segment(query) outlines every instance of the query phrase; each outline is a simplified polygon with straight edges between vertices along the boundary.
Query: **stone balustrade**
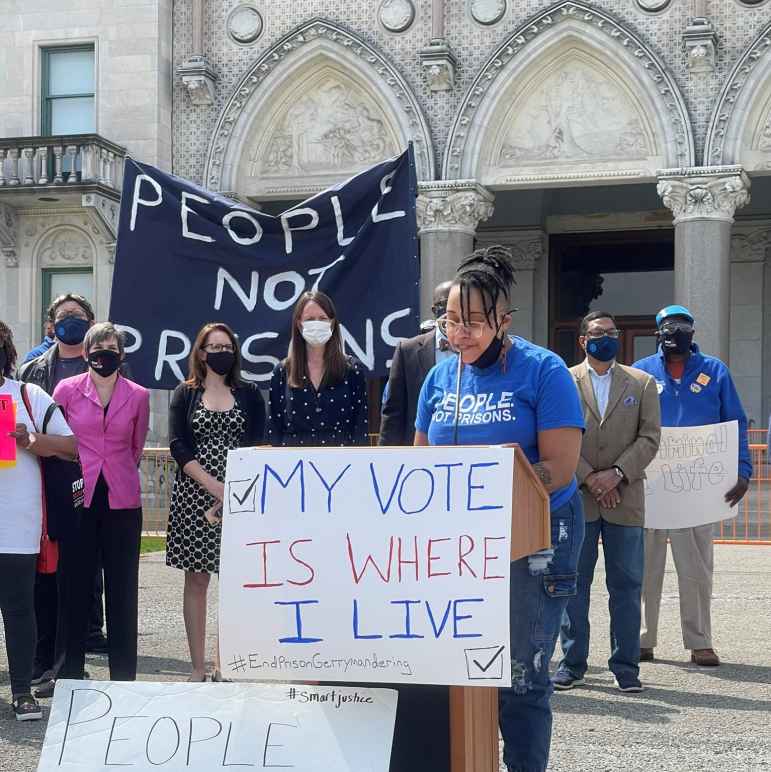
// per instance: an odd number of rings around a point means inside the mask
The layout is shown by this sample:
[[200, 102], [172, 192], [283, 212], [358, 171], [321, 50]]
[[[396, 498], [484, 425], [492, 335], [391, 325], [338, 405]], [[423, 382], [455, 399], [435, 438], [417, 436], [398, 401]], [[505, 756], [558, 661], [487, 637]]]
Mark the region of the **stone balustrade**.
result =
[[37, 187], [96, 184], [119, 191], [122, 185], [123, 167], [126, 149], [95, 134], [28, 137], [20, 138], [0, 138], [0, 187]]

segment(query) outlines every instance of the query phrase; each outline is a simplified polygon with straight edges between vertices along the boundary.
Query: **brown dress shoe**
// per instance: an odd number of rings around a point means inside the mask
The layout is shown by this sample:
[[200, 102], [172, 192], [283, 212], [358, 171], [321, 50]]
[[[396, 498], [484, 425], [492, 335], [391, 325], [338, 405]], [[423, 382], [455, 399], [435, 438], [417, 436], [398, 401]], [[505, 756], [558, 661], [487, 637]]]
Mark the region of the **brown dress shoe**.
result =
[[692, 650], [691, 657], [691, 661], [700, 666], [705, 667], [715, 667], [720, 665], [720, 660], [715, 651], [711, 648], [704, 649], [698, 649]]
[[650, 662], [654, 661], [654, 648], [641, 648], [640, 651], [639, 662]]

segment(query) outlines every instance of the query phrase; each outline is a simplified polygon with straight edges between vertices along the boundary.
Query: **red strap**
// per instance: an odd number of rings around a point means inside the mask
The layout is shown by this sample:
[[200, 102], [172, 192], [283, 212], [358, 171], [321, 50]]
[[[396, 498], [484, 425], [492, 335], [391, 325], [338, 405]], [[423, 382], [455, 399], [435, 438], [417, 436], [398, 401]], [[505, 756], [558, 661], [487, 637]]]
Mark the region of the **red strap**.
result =
[[[47, 532], [47, 507], [43, 477], [42, 459], [38, 458], [41, 484], [41, 509], [42, 513], [41, 534], [41, 541], [37, 569], [39, 573], [50, 574], [56, 572], [58, 561], [58, 546], [49, 540]], [[26, 383], [22, 383], [20, 389], [23, 402], [36, 433], [38, 431], [26, 388]]]

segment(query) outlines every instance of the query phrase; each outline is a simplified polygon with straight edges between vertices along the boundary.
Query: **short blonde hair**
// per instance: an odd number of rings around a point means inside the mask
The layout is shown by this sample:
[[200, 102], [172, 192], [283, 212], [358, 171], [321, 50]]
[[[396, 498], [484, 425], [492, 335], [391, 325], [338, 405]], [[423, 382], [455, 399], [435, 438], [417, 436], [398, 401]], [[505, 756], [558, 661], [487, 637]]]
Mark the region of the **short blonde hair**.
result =
[[125, 344], [123, 333], [119, 330], [110, 322], [102, 322], [93, 325], [89, 328], [84, 339], [83, 344], [85, 353], [89, 354], [92, 348], [112, 338], [116, 339], [119, 353], [123, 357]]

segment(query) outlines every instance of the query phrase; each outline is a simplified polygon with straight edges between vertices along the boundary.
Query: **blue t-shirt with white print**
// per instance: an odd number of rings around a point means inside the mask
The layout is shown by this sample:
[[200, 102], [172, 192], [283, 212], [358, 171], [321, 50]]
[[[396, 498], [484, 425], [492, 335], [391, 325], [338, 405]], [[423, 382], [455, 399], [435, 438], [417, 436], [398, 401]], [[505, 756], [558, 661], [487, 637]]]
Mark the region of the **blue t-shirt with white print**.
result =
[[[463, 369], [458, 416], [457, 443], [461, 445], [518, 443], [532, 464], [538, 461], [538, 431], [570, 427], [584, 429], [583, 413], [576, 385], [563, 360], [552, 352], [515, 336], [512, 347], [507, 353], [505, 370], [497, 363], [483, 370], [467, 366]], [[420, 392], [415, 426], [417, 430], [427, 434], [430, 445], [449, 445], [455, 442], [455, 401], [458, 358], [454, 356], [436, 365], [429, 373]], [[575, 478], [570, 484], [551, 493], [551, 506], [553, 511], [566, 503], [577, 490]]]

